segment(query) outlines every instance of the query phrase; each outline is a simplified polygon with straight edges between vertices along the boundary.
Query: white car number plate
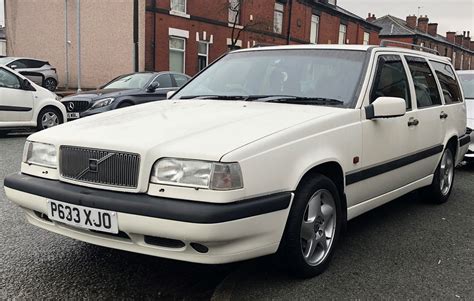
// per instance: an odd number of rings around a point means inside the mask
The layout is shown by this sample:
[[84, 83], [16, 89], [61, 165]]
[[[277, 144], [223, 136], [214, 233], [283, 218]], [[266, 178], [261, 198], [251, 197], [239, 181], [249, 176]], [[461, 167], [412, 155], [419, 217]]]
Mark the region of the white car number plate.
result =
[[80, 117], [79, 114], [80, 113], [67, 113], [67, 118], [70, 119], [76, 119]]
[[92, 208], [76, 205], [50, 200], [48, 200], [48, 219], [60, 222], [77, 227], [117, 234], [118, 232], [118, 224], [116, 212], [105, 210]]

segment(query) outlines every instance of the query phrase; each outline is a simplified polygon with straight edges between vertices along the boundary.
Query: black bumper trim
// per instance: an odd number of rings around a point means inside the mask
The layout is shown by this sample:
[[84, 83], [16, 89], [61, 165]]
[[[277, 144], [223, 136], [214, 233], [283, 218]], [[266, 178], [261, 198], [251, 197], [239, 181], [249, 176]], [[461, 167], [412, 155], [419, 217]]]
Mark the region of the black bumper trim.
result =
[[278, 211], [289, 207], [291, 198], [291, 192], [284, 192], [261, 197], [244, 200], [226, 204], [218, 204], [150, 196], [151, 195], [108, 191], [78, 186], [54, 180], [49, 180], [18, 173], [7, 176], [4, 181], [4, 187], [36, 195], [50, 199], [83, 206], [157, 218], [167, 219], [177, 221], [204, 224], [209, 224], [226, 222]]
[[468, 135], [466, 134], [459, 138], [459, 142], [460, 146], [461, 147], [465, 145], [470, 143], [471, 141], [470, 135]]

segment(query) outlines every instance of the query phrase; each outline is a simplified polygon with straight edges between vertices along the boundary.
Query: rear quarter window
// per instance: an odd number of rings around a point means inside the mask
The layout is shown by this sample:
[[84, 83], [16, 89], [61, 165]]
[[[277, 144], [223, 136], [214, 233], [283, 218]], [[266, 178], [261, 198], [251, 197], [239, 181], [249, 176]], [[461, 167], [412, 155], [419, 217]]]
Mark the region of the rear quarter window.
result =
[[454, 72], [450, 65], [434, 61], [430, 61], [435, 71], [441, 86], [443, 95], [445, 100], [445, 104], [449, 104], [462, 102], [462, 96], [460, 88]]

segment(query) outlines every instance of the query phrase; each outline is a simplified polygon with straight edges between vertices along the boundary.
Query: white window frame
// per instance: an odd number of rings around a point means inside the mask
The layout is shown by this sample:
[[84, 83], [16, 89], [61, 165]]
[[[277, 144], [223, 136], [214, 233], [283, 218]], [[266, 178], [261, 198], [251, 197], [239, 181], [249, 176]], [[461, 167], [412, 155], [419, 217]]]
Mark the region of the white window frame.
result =
[[311, 18], [310, 37], [310, 43], [314, 44], [318, 44], [319, 36], [320, 20], [320, 16], [313, 14], [312, 14]]
[[[187, 14], [187, 0], [170, 0], [170, 10], [169, 14], [172, 15], [173, 15], [186, 18], [190, 18], [190, 16], [191, 15]], [[177, 10], [173, 9], [173, 1], [184, 1], [184, 11]]]
[[463, 70], [464, 60], [464, 55], [465, 54], [461, 53], [461, 59], [460, 66], [460, 70]]
[[364, 45], [369, 45], [370, 41], [370, 32], [364, 31], [363, 44]]
[[[209, 64], [209, 55], [210, 43], [206, 41], [198, 41], [198, 63], [199, 61], [199, 57], [205, 57], [206, 59], [206, 68]], [[199, 44], [205, 44], [206, 46], [206, 54], [204, 55], [199, 52]]]
[[[178, 71], [172, 70], [175, 72], [179, 72], [185, 74], [186, 68], [186, 45], [187, 39], [182, 37], [176, 36], [169, 36], [169, 56], [170, 56], [172, 51], [175, 52], [181, 52], [183, 56], [183, 69], [182, 71]], [[171, 48], [171, 39], [175, 39], [182, 40], [183, 42], [183, 49]], [[170, 68], [171, 70], [171, 61], [169, 58]]]
[[[275, 2], [274, 9], [273, 29], [273, 32], [278, 34], [282, 34], [283, 30], [284, 12], [284, 4], [277, 2]], [[281, 16], [281, 25], [279, 28], [279, 30], [277, 30], [276, 26], [277, 16]]]
[[339, 31], [338, 44], [346, 44], [347, 30], [347, 25], [341, 23], [339, 27]]

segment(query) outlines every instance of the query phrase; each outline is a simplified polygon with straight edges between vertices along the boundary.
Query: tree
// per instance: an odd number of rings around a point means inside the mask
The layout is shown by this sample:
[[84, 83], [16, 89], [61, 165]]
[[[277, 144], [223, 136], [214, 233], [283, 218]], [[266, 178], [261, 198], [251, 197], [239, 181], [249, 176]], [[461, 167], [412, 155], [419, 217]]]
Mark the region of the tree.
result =
[[260, 30], [268, 30], [268, 26], [267, 22], [260, 21], [256, 22], [252, 17], [250, 20], [241, 23], [241, 10], [244, 4], [252, 4], [254, 0], [223, 0], [226, 1], [225, 9], [228, 13], [229, 17], [228, 21], [232, 28], [231, 35], [231, 45], [228, 47], [232, 50], [238, 48], [237, 43], [242, 33], [251, 29]]

